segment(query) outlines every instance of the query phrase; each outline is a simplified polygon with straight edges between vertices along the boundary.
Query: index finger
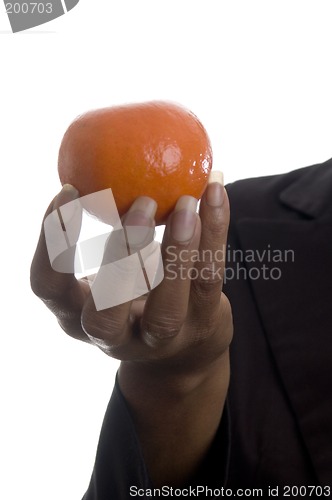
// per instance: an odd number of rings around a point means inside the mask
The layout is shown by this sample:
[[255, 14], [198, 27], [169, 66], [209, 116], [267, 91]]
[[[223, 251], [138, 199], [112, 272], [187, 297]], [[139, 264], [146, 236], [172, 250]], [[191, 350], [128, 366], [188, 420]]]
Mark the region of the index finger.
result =
[[[67, 333], [82, 340], [88, 340], [81, 327], [80, 317], [83, 304], [89, 290], [88, 284], [78, 282], [74, 274], [75, 244], [80, 231], [82, 216], [82, 211], [79, 203], [73, 204], [69, 203], [79, 198], [79, 192], [72, 186], [68, 184], [63, 186], [61, 191], [50, 204], [45, 214], [39, 239], [30, 270], [30, 281], [32, 290], [58, 318], [60, 324]], [[65, 259], [58, 261], [54, 257], [53, 268], [50, 259], [52, 252], [56, 255], [57, 251], [62, 248], [62, 237], [67, 245]], [[65, 270], [59, 273], [54, 267]], [[44, 230], [48, 231], [48, 242]], [[67, 240], [70, 233], [70, 242]], [[65, 210], [59, 208], [66, 206]], [[59, 228], [63, 234], [59, 234]]]

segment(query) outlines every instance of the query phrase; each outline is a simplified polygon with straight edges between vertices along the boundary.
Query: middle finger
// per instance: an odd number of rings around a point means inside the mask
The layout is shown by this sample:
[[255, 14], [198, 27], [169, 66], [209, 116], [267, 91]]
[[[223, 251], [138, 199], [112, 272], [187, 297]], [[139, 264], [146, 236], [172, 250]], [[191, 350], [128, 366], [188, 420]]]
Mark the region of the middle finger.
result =
[[178, 201], [174, 210], [167, 224], [162, 246], [162, 253], [164, 269], [164, 278], [160, 285], [151, 291], [148, 297], [141, 324], [142, 334], [145, 342], [154, 347], [164, 341], [173, 338], [179, 333], [187, 315], [191, 281], [191, 272], [194, 266], [192, 258], [199, 245], [201, 227], [199, 217], [196, 212], [197, 200], [190, 196], [182, 196]]

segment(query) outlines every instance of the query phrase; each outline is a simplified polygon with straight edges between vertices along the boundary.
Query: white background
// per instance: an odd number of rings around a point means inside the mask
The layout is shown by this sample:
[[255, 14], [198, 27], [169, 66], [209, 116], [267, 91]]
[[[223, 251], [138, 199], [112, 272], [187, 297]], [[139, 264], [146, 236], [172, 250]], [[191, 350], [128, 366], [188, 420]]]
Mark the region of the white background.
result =
[[75, 116], [88, 109], [137, 100], [170, 99], [184, 104], [197, 114], [207, 129], [214, 149], [215, 167], [224, 169], [226, 182], [245, 177], [284, 172], [326, 160], [332, 156], [332, 81], [331, 60], [332, 38], [332, 5], [330, 1], [289, 1], [155, 0], [82, 0], [70, 13], [48, 24], [21, 34], [12, 34], [3, 7], [0, 16], [0, 90], [1, 268], [2, 282], [1, 315], [1, 421], [0, 432], [1, 498], [8, 500], [27, 498], [38, 500], [80, 500], [89, 482], [101, 423], [112, 389], [117, 363], [93, 348], [68, 338], [60, 329], [51, 314], [29, 290], [29, 268], [44, 211], [60, 187], [57, 172], [57, 152], [64, 130]]

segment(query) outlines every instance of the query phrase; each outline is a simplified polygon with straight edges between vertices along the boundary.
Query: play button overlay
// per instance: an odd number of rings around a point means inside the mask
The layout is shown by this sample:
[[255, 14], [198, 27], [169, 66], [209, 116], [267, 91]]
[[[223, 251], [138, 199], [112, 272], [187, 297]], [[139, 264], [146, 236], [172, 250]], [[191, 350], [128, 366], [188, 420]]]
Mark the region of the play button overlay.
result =
[[49, 22], [63, 15], [72, 9], [78, 4], [79, 0], [55, 0], [31, 2], [31, 1], [18, 0], [11, 2], [4, 0], [5, 7], [13, 33], [23, 31]]

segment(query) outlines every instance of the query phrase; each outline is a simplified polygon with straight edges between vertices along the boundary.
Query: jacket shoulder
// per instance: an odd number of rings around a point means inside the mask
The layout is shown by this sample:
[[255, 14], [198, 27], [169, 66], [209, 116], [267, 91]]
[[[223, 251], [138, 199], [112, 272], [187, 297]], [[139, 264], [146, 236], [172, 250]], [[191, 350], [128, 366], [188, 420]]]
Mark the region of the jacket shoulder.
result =
[[226, 189], [230, 200], [231, 212], [232, 221], [244, 218], [262, 218], [266, 219], [287, 216], [291, 210], [280, 202], [280, 194], [308, 171], [311, 167], [305, 167], [284, 174], [272, 175], [246, 179], [236, 181], [226, 185]]

